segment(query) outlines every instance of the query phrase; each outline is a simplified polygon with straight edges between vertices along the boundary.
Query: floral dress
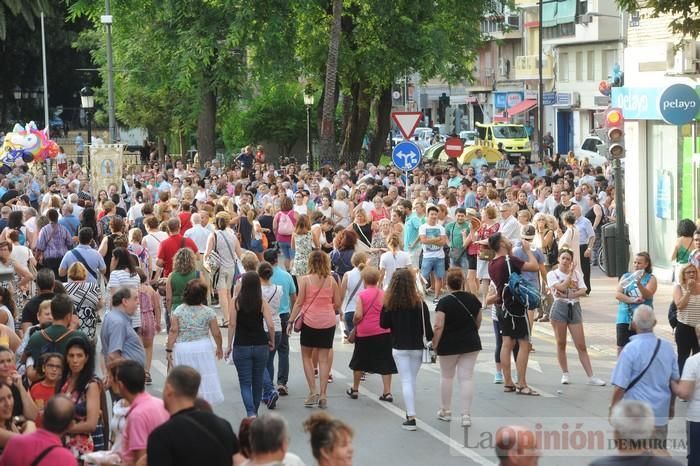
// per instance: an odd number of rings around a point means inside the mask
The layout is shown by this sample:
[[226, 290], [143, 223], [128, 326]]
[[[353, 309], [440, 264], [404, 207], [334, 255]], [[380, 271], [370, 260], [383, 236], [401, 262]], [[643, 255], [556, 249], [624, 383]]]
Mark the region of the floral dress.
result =
[[[380, 233], [375, 233], [372, 238], [371, 247], [373, 249], [388, 249], [384, 236]], [[377, 251], [370, 254], [369, 264], [375, 267], [379, 267], [379, 259], [381, 255], [384, 251]]]
[[303, 276], [308, 274], [308, 264], [309, 256], [313, 249], [312, 236], [312, 232], [308, 232], [302, 235], [294, 234], [295, 242], [294, 258], [292, 268], [292, 275], [299, 276]]
[[[67, 395], [74, 403], [74, 422], [77, 423], [85, 421], [87, 417], [87, 392], [91, 383], [98, 383], [98, 379], [94, 378], [86, 386], [82, 392], [74, 391], [67, 393], [69, 381], [66, 382], [61, 389], [61, 393]], [[66, 446], [78, 460], [84, 454], [95, 451], [95, 444], [91, 434], [82, 433], [78, 434], [66, 434], [64, 441]], [[99, 426], [100, 420], [97, 421]]]

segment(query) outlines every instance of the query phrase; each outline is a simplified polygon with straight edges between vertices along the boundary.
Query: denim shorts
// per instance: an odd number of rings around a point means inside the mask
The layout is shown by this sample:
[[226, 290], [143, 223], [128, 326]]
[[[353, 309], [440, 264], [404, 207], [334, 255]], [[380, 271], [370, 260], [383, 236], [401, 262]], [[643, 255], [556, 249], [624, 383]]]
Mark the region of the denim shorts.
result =
[[278, 245], [281, 252], [285, 259], [291, 260], [294, 257], [292, 251], [290, 242], [284, 242], [278, 241]]
[[437, 257], [424, 257], [421, 266], [421, 273], [425, 279], [429, 278], [431, 272], [435, 272], [436, 278], [441, 279], [445, 276], [445, 261], [444, 257], [437, 258]]

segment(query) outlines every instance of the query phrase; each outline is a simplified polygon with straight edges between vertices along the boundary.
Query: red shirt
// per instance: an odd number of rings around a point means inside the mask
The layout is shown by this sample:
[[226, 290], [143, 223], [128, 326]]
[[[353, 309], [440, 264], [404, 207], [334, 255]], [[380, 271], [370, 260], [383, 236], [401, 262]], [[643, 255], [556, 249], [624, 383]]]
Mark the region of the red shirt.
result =
[[181, 226], [180, 235], [184, 235], [185, 231], [186, 231], [193, 226], [191, 222], [191, 215], [193, 215], [189, 212], [181, 212], [178, 216], [180, 220]]
[[50, 398], [56, 394], [56, 387], [45, 385], [43, 381], [41, 381], [31, 386], [29, 392], [36, 405], [39, 410], [39, 414], [36, 419], [37, 427], [42, 427], [43, 411]]
[[40, 453], [50, 446], [57, 445], [57, 447], [52, 449], [41, 461], [39, 465], [66, 466], [77, 466], [77, 461], [69, 449], [63, 447], [59, 436], [43, 429], [39, 429], [29, 434], [15, 436], [9, 439], [0, 458], [0, 466], [6, 466], [29, 465], [38, 457]]
[[185, 237], [183, 242], [183, 235], [178, 234], [176, 235], [172, 235], [161, 242], [158, 249], [157, 258], [163, 261], [163, 277], [167, 277], [172, 271], [173, 259], [178, 250], [184, 246], [189, 248], [196, 254], [198, 254], [198, 248], [192, 239]]

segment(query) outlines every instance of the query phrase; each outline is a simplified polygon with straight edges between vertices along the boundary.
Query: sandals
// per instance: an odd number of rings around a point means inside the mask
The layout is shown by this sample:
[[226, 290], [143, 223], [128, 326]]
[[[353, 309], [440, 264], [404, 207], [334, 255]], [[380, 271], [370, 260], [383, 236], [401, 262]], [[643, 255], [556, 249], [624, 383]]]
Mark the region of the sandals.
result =
[[393, 395], [390, 393], [384, 393], [386, 394], [382, 394], [379, 398], [380, 401], [384, 401], [386, 402], [393, 403]]
[[521, 387], [517, 387], [517, 394], [519, 395], [532, 396], [540, 396], [540, 394], [528, 386], [525, 386]]
[[352, 399], [358, 399], [358, 390], [356, 390], [352, 388], [348, 388], [346, 391], [346, 394]]
[[517, 389], [516, 386], [510, 385], [504, 385], [504, 390], [502, 390], [506, 393], [511, 393], [516, 392]]

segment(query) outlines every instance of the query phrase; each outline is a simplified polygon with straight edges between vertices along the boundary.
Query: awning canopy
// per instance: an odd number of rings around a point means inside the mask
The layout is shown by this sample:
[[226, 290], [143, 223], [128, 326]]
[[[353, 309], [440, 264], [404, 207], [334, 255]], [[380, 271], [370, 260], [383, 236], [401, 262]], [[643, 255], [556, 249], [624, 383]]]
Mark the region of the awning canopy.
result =
[[508, 109], [508, 115], [512, 116], [526, 111], [537, 105], [537, 100], [525, 100], [521, 102]]

